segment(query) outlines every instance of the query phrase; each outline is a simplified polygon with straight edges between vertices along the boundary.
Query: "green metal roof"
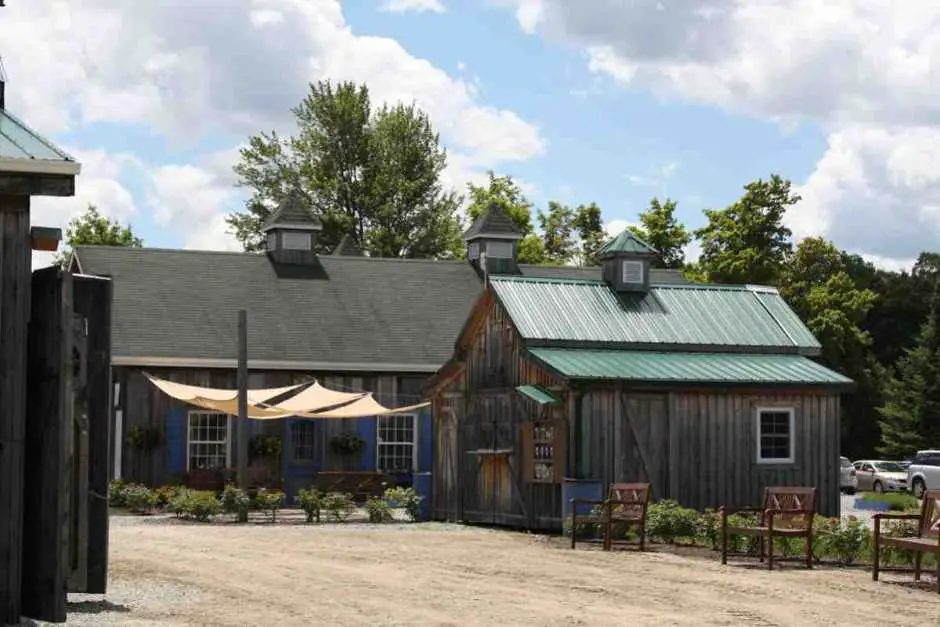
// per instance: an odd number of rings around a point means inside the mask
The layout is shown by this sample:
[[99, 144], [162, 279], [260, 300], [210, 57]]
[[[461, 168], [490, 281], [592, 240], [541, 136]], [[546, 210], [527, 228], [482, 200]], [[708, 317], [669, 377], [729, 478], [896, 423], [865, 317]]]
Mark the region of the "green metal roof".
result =
[[618, 294], [602, 281], [495, 276], [489, 279], [498, 299], [527, 343], [574, 344], [580, 346], [600, 344], [651, 349], [668, 346], [681, 350], [713, 350], [723, 348], [753, 352], [798, 352], [817, 355], [820, 345], [773, 288], [758, 288], [747, 286], [719, 286], [694, 284], [653, 286], [647, 293]]
[[0, 108], [0, 170], [30, 173], [43, 173], [73, 175], [79, 174], [80, 166], [72, 157], [34, 131], [7, 110]]
[[536, 385], [522, 385], [515, 388], [517, 391], [540, 405], [551, 404], [560, 404], [561, 400], [559, 399], [550, 392]]
[[601, 247], [596, 254], [597, 259], [602, 259], [624, 253], [629, 254], [657, 255], [658, 251], [641, 239], [628, 229], [627, 229]]
[[724, 353], [675, 353], [607, 350], [530, 348], [529, 353], [565, 377], [573, 379], [618, 380], [657, 383], [757, 384], [828, 385], [852, 385], [852, 380], [805, 357], [798, 355]]

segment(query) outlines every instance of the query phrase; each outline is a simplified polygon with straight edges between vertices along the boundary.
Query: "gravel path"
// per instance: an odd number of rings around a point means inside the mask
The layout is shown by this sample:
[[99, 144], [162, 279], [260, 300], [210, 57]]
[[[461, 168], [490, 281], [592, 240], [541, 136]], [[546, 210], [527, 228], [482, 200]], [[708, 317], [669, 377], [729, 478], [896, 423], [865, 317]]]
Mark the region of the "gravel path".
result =
[[440, 524], [371, 526], [357, 524], [308, 526], [300, 524], [200, 525], [159, 518], [113, 517], [111, 540], [111, 586], [106, 599], [71, 596], [69, 625], [479, 625], [505, 624], [518, 625], [933, 625], [940, 612], [940, 599], [928, 590], [929, 576], [921, 587], [912, 586], [909, 575], [889, 574], [878, 584], [863, 570], [801, 569], [790, 566], [770, 573], [745, 560], [722, 567], [711, 553], [706, 560], [659, 551], [644, 554], [590, 550], [570, 551], [560, 542], [526, 534]]

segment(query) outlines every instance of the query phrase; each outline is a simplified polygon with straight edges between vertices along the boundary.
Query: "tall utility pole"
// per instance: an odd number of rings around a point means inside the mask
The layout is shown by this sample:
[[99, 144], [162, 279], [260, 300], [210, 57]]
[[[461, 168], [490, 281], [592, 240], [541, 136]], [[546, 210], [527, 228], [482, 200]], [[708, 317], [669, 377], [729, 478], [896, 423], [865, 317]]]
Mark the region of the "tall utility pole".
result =
[[247, 401], [248, 378], [247, 355], [247, 310], [239, 310], [238, 315], [238, 364], [237, 379], [238, 395], [237, 456], [237, 478], [239, 487], [247, 490], [247, 456], [248, 452]]

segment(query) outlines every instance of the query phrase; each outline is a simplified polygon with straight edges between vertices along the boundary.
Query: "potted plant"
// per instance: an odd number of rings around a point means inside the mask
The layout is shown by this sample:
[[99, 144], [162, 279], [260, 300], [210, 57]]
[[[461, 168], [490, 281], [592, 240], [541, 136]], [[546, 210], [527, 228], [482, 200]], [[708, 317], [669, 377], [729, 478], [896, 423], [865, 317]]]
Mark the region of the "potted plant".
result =
[[346, 466], [352, 458], [360, 454], [364, 448], [366, 441], [357, 434], [349, 432], [345, 432], [331, 438], [329, 443], [331, 451], [343, 460], [343, 465]]

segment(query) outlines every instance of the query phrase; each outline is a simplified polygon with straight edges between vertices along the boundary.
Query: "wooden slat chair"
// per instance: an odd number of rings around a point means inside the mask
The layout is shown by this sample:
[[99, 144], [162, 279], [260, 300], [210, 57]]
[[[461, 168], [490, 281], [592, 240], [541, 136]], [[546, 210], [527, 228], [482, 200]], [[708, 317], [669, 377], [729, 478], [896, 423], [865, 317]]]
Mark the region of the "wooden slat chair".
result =
[[[929, 490], [924, 493], [921, 514], [879, 513], [874, 515], [874, 549], [872, 574], [874, 580], [878, 580], [880, 569], [880, 547], [894, 547], [915, 552], [914, 567], [914, 580], [919, 582], [921, 575], [921, 565], [924, 552], [937, 555], [937, 591], [940, 595], [940, 490]], [[894, 537], [881, 535], [881, 520], [908, 520], [917, 521], [917, 537]]]
[[[804, 555], [806, 567], [812, 568], [812, 536], [813, 522], [816, 512], [817, 489], [813, 487], [766, 487], [763, 508], [739, 508], [735, 509], [723, 506], [719, 510], [721, 526], [721, 564], [727, 564], [729, 535], [759, 536], [759, 561], [764, 562], [766, 544], [768, 568], [772, 570], [774, 563], [774, 552], [773, 541], [775, 537], [804, 538], [805, 546]], [[728, 517], [740, 513], [761, 513], [761, 523], [757, 526], [728, 526]]]
[[[614, 544], [635, 544], [628, 541], [615, 541], [612, 536], [613, 525], [623, 525], [629, 527], [636, 527], [639, 535], [639, 550], [645, 550], [646, 531], [645, 527], [646, 517], [650, 496], [650, 483], [614, 483], [609, 486], [608, 498], [604, 501], [599, 501], [572, 499], [572, 514], [571, 547], [576, 548], [578, 524], [596, 524], [604, 527], [603, 550], [611, 550]], [[578, 505], [595, 506], [603, 506], [600, 514], [578, 515]]]

